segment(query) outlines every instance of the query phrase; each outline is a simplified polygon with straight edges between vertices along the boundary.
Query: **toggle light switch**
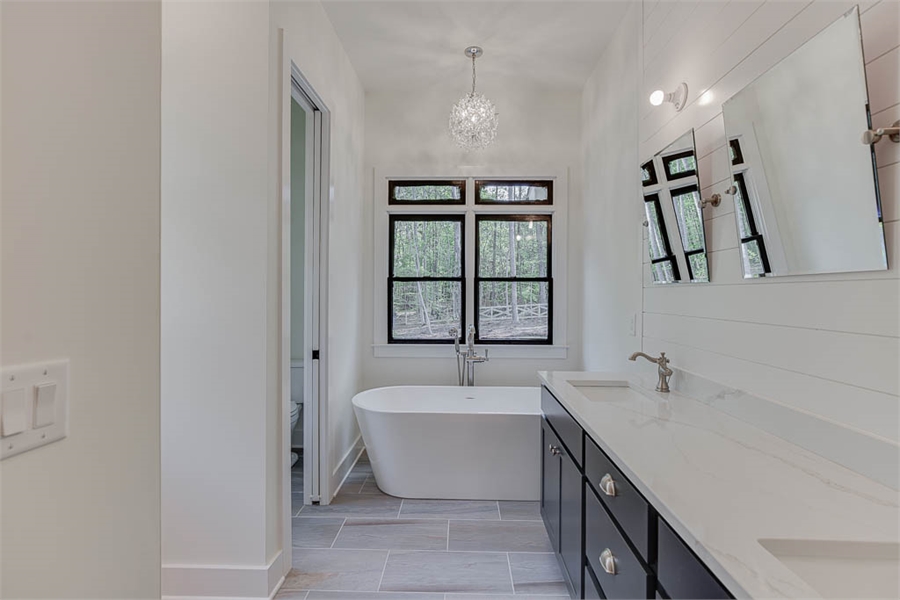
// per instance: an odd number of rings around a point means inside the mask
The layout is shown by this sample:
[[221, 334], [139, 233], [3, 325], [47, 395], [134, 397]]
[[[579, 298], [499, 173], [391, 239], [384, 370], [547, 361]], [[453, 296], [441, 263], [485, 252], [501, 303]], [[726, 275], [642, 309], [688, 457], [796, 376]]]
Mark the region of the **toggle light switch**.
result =
[[2, 392], [2, 426], [0, 429], [0, 434], [4, 437], [23, 432], [27, 428], [26, 417], [26, 392], [23, 387]]
[[55, 401], [57, 384], [53, 383], [47, 383], [35, 386], [35, 390], [33, 420], [33, 428], [39, 428], [51, 425], [55, 422], [55, 411], [56, 413]]

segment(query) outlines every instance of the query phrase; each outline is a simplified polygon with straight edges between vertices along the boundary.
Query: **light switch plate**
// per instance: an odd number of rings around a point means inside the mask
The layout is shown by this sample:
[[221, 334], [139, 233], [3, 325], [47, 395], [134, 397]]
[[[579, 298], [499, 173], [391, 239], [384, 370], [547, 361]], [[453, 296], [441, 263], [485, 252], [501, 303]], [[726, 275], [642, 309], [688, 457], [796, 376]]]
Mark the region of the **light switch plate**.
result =
[[14, 389], [4, 390], [0, 402], [0, 436], [7, 437], [21, 433], [27, 428], [27, 420], [26, 416], [27, 408], [27, 400], [26, 389], [22, 387], [18, 387]]
[[8, 393], [23, 390], [24, 404], [21, 418], [19, 414], [17, 400], [13, 402], [11, 417], [24, 421], [21, 432], [10, 435], [4, 434], [0, 439], [0, 459], [6, 459], [13, 456], [65, 438], [68, 433], [68, 360], [58, 360], [39, 363], [2, 368], [2, 404], [0, 404], [0, 419], [6, 421], [7, 413], [6, 401]]

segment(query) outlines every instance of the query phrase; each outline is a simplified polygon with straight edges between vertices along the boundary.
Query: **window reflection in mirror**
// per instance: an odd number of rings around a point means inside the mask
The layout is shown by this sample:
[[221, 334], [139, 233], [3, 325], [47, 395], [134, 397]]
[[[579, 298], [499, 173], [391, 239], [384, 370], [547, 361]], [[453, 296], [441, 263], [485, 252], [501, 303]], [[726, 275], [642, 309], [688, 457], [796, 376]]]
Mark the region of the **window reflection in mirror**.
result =
[[[698, 160], [695, 149], [694, 132], [690, 130], [641, 166], [641, 174], [648, 231], [648, 248], [651, 274], [654, 283], [672, 283], [680, 281], [709, 282], [709, 270], [698, 171]], [[657, 172], [662, 176], [657, 181]]]
[[887, 268], [883, 226], [875, 172], [874, 148], [860, 143], [860, 135], [871, 127], [858, 10], [854, 8], [723, 104], [723, 115], [729, 143], [736, 220], [744, 277], [881, 270]]

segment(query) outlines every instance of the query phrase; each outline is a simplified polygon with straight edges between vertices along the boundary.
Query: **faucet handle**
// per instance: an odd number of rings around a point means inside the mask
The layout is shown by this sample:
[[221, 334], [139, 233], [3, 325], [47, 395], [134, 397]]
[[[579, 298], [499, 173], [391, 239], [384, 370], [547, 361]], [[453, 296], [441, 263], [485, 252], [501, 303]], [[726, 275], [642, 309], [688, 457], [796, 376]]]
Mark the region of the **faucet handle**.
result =
[[485, 361], [489, 361], [489, 350], [490, 349], [486, 348], [484, 350], [484, 359]]

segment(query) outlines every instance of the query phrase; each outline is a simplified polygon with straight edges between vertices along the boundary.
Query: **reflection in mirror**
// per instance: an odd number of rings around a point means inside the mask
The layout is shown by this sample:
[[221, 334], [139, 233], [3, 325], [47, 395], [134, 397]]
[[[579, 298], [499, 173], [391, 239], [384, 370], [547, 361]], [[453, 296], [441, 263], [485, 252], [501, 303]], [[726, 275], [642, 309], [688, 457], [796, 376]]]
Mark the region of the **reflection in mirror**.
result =
[[[682, 273], [690, 282], [709, 282], [709, 276], [706, 245], [693, 129], [678, 139], [641, 166], [641, 173], [648, 234], [648, 246], [651, 274], [654, 283], [673, 283], [682, 280]], [[677, 240], [681, 245], [681, 253], [674, 252], [669, 240]]]
[[882, 217], [875, 176], [875, 159], [872, 147], [859, 143], [861, 133], [869, 128], [868, 100], [857, 8], [853, 9], [723, 104], [723, 109], [733, 180], [732, 190], [744, 277], [878, 270], [887, 269]]

